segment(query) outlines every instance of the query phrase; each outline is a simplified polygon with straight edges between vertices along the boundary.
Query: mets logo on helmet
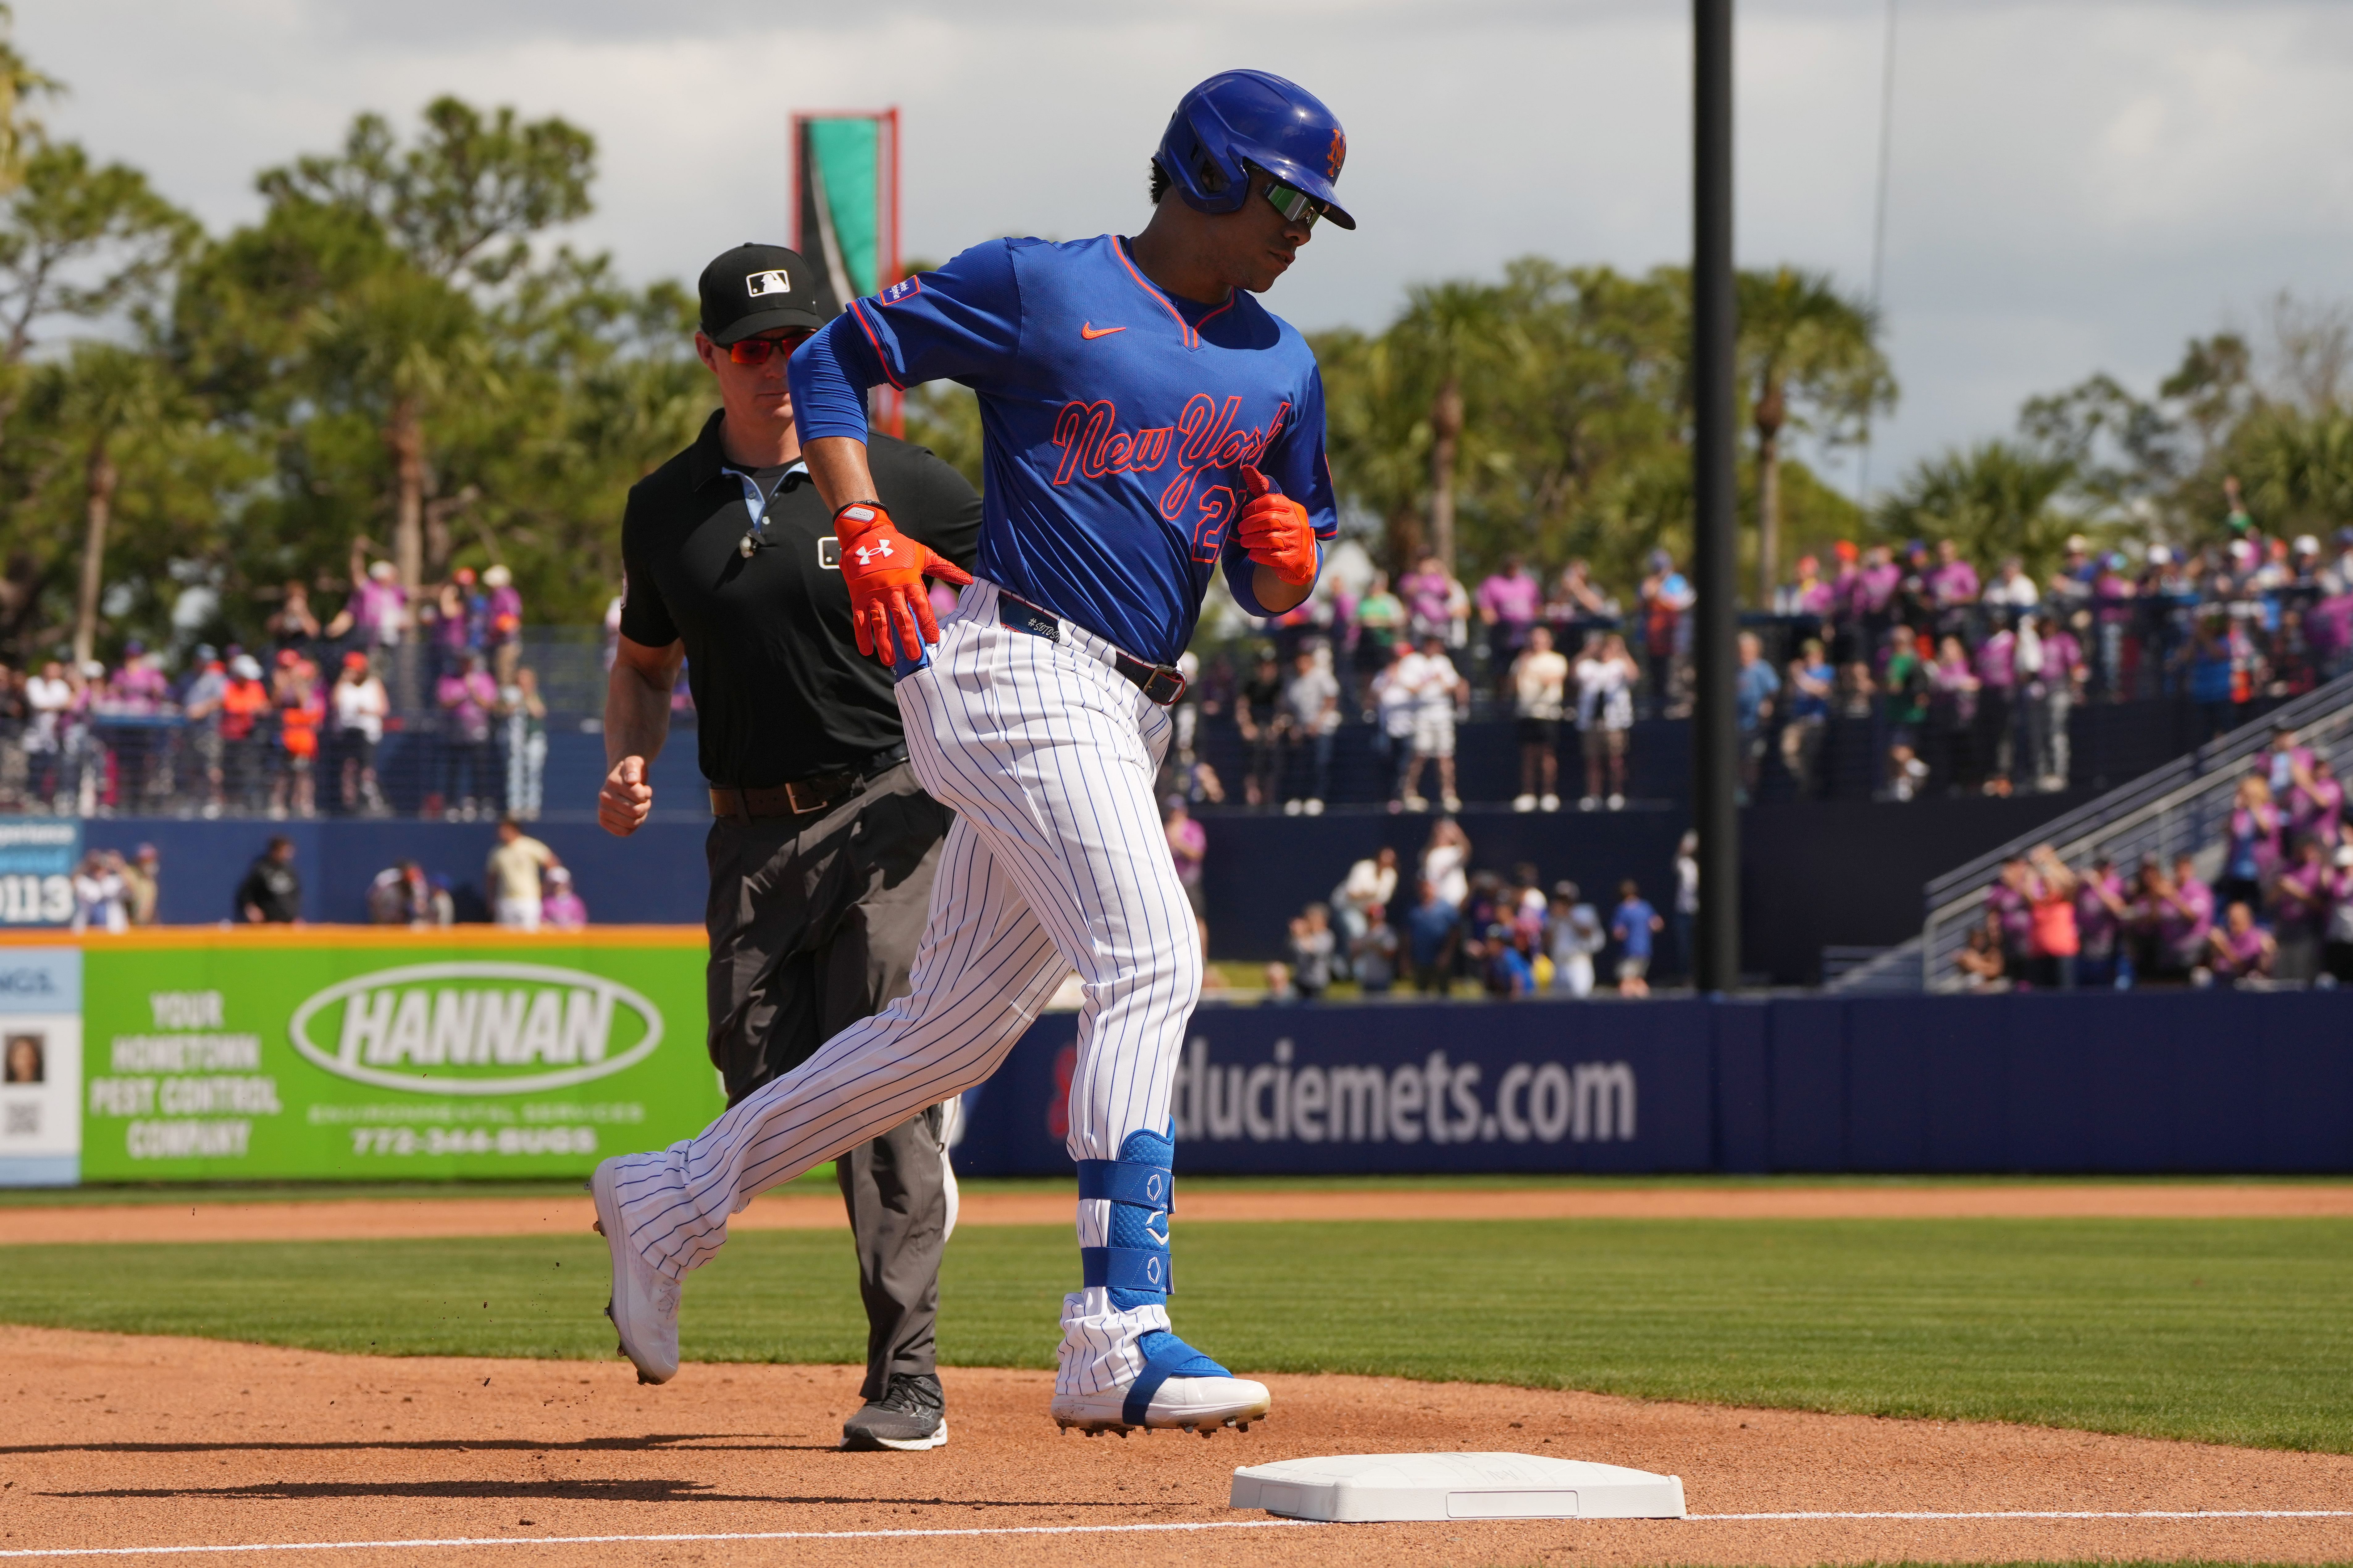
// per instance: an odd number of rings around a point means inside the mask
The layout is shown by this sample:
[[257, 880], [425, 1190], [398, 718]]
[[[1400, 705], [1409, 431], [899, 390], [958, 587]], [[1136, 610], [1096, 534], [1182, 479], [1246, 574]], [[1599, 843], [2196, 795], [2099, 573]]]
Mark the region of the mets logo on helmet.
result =
[[1341, 170], [1346, 153], [1346, 144], [1344, 132], [1336, 125], [1332, 134], [1332, 140], [1327, 158], [1327, 179], [1336, 179]]

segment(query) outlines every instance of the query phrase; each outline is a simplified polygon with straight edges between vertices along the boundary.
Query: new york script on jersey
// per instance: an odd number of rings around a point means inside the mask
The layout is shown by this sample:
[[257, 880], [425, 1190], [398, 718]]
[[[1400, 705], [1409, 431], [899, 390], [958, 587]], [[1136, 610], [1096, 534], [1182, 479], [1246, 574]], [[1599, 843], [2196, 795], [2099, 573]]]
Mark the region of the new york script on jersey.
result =
[[1210, 571], [1248, 572], [1249, 563], [1228, 526], [1242, 501], [1239, 467], [1253, 464], [1307, 508], [1321, 537], [1330, 538], [1337, 521], [1324, 445], [1323, 391], [1312, 353], [1299, 334], [1240, 289], [1216, 307], [1169, 299], [1139, 273], [1115, 235], [1068, 244], [1004, 239], [972, 248], [944, 267], [860, 300], [794, 358], [791, 381], [804, 439], [865, 435], [863, 388], [945, 378], [971, 386], [978, 395], [985, 434], [986, 498], [977, 574], [1144, 658], [1171, 663], [1190, 640]]

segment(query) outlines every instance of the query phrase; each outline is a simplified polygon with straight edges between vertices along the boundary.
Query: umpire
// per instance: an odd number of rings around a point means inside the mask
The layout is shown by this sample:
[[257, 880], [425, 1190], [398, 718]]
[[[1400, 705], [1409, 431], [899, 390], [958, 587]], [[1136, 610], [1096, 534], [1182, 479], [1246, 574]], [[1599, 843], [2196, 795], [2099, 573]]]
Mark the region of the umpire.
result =
[[[606, 710], [607, 774], [598, 820], [616, 836], [634, 833], [652, 807], [649, 766], [666, 741], [674, 681], [683, 660], [698, 719], [698, 761], [710, 785], [708, 1043], [732, 1106], [804, 1061], [828, 1038], [906, 992], [950, 812], [925, 795], [911, 771], [887, 666], [858, 654], [831, 517], [802, 465], [785, 368], [791, 351], [825, 322], [804, 260], [790, 249], [748, 243], [717, 257], [701, 275], [697, 353], [716, 377], [722, 403], [694, 443], [630, 490], [623, 526], [624, 605]], [[924, 1449], [948, 1439], [934, 1349], [940, 1258], [955, 1215], [943, 1107], [935, 1106], [836, 1162], [855, 1237], [871, 1340], [862, 1407], [843, 1426], [848, 1447]], [[982, 504], [968, 482], [927, 449], [878, 436], [870, 447], [879, 498], [909, 534], [966, 568], [975, 558]]]

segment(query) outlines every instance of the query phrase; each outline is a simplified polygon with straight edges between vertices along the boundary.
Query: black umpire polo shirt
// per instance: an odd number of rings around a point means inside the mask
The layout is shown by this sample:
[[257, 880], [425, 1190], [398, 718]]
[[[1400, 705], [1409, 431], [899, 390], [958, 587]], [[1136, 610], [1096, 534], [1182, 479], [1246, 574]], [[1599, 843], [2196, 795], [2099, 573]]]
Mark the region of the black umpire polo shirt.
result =
[[[753, 522], [739, 470], [728, 465], [721, 444], [722, 412], [714, 412], [693, 444], [630, 489], [623, 523], [624, 596], [620, 634], [653, 648], [683, 640], [689, 685], [697, 711], [700, 771], [716, 787], [760, 788], [855, 768], [904, 737], [887, 666], [858, 653], [830, 513], [803, 468], [795, 463], [780, 479], [767, 508], [764, 545], [746, 559], [739, 548]], [[926, 448], [876, 433], [869, 439], [868, 458], [879, 499], [902, 531], [968, 571], [976, 562], [981, 499], [962, 475]]]

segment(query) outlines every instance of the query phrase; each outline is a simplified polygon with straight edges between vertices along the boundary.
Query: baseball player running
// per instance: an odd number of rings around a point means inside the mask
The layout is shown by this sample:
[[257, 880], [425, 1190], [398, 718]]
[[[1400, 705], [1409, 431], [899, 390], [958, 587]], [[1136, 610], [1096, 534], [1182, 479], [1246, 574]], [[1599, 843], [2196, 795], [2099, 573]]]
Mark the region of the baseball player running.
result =
[[[1356, 226], [1334, 199], [1345, 139], [1330, 110], [1298, 86], [1260, 71], [1213, 76], [1183, 97], [1152, 162], [1153, 216], [1142, 234], [1070, 242], [994, 240], [856, 303], [794, 355], [790, 384], [810, 474], [833, 513], [860, 647], [892, 663], [912, 764], [926, 790], [954, 811], [908, 994], [839, 1034], [688, 1142], [600, 1163], [591, 1184], [615, 1268], [610, 1309], [626, 1353], [656, 1382], [676, 1372], [679, 1283], [723, 1245], [727, 1218], [762, 1191], [988, 1077], [1069, 968], [1084, 988], [1069, 1105], [1082, 1288], [1064, 1297], [1052, 1417], [1087, 1431], [1244, 1425], [1268, 1413], [1270, 1394], [1179, 1340], [1169, 1327], [1172, 1081], [1204, 962], [1151, 795], [1183, 681], [1173, 666], [1191, 637], [1210, 573], [1219, 568], [1244, 610], [1271, 616], [1307, 598], [1335, 524], [1318, 370], [1303, 339], [1253, 300], [1287, 270], [1320, 217]], [[945, 377], [979, 394], [987, 482], [975, 581], [903, 534], [877, 499], [867, 465], [866, 389]], [[925, 574], [966, 584], [954, 614], [936, 624], [923, 595]]]

